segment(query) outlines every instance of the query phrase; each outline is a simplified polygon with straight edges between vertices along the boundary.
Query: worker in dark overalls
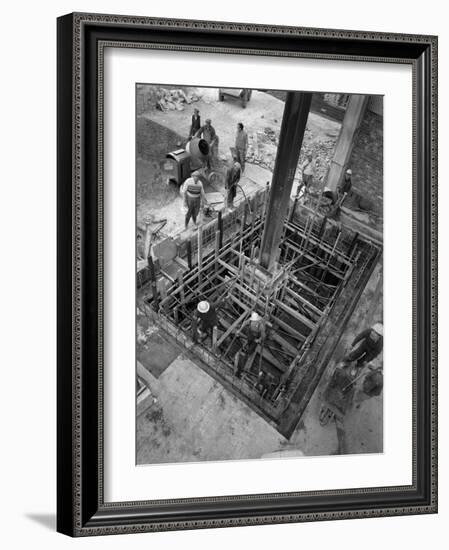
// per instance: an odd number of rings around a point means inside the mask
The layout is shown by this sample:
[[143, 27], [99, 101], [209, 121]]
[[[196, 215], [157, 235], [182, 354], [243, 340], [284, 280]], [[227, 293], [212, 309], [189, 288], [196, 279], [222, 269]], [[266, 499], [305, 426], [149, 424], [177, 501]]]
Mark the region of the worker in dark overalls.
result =
[[209, 147], [209, 154], [207, 160], [207, 166], [210, 170], [215, 160], [218, 156], [218, 149], [219, 139], [217, 134], [214, 128], [211, 123], [211, 119], [206, 119], [205, 124], [198, 129], [195, 133], [193, 137], [199, 137], [203, 139], [208, 143]]
[[193, 138], [198, 130], [201, 128], [201, 121], [199, 109], [195, 108], [192, 116], [190, 129], [189, 134], [189, 140]]
[[339, 185], [337, 190], [339, 196], [343, 196], [344, 194], [348, 195], [350, 193], [352, 186], [352, 171], [351, 169], [347, 169], [343, 178]]
[[352, 348], [343, 361], [351, 363], [355, 361], [357, 362], [357, 367], [361, 367], [368, 363], [380, 354], [383, 348], [383, 327], [382, 323], [375, 323], [372, 327], [363, 331], [355, 337], [352, 343]]
[[192, 217], [194, 224], [198, 226], [197, 219], [201, 206], [202, 201], [207, 205], [207, 201], [202, 182], [200, 179], [200, 173], [196, 171], [191, 174], [191, 177], [184, 182], [182, 192], [184, 196], [184, 203], [187, 210], [185, 218], [185, 228], [187, 229], [190, 220]]
[[227, 191], [227, 207], [231, 210], [234, 206], [234, 200], [236, 196], [237, 192], [237, 186], [240, 180], [241, 174], [241, 168], [240, 164], [237, 160], [237, 156], [233, 154], [232, 163], [228, 168], [226, 174], [225, 183], [225, 187]]
[[208, 301], [204, 300], [198, 303], [197, 308], [198, 327], [201, 340], [211, 335], [214, 328], [218, 324], [217, 316], [216, 307]]

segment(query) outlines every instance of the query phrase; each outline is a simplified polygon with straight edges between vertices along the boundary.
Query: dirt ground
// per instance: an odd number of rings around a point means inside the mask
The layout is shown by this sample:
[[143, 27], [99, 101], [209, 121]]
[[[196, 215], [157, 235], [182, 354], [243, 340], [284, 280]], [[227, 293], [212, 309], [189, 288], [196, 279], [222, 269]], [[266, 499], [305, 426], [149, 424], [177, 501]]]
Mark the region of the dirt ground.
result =
[[[175, 236], [183, 230], [185, 215], [181, 198], [175, 184], [168, 185], [161, 169], [161, 164], [167, 153], [186, 146], [193, 109], [198, 107], [202, 121], [209, 117], [219, 137], [218, 170], [224, 173], [226, 168], [225, 159], [234, 145], [237, 122], [243, 122], [249, 138], [248, 158], [245, 172], [240, 182], [243, 191], [238, 191], [237, 203], [242, 199], [243, 193], [249, 196], [271, 179], [284, 105], [283, 101], [263, 92], [254, 91], [246, 109], [242, 108], [240, 102], [231, 98], [219, 103], [217, 89], [201, 88], [196, 90], [201, 97], [200, 101], [193, 103], [182, 111], [176, 110], [164, 112], [154, 109], [146, 111], [137, 118], [137, 163], [136, 167], [137, 189], [137, 223], [142, 225], [144, 219], [150, 215], [157, 219], [167, 218], [167, 223], [163, 229], [163, 236]], [[313, 151], [317, 158], [317, 182], [324, 176], [331, 158], [341, 124], [311, 112], [307, 125], [305, 140], [306, 147], [301, 152], [302, 157], [309, 151]], [[221, 181], [212, 189], [205, 189], [206, 192], [220, 192], [224, 195], [224, 186]]]

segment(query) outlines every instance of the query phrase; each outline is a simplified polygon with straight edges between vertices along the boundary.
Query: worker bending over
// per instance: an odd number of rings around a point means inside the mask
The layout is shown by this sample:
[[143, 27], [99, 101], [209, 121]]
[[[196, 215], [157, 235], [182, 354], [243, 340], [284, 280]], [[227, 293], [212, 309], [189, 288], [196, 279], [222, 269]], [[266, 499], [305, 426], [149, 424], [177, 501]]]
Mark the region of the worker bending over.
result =
[[203, 139], [208, 143], [209, 147], [209, 153], [207, 161], [207, 166], [210, 170], [212, 168], [212, 164], [214, 160], [218, 155], [218, 145], [219, 141], [218, 136], [214, 128], [211, 124], [211, 119], [206, 119], [205, 124], [198, 129], [195, 133], [194, 137], [199, 137]]
[[263, 343], [267, 334], [267, 328], [272, 326], [262, 318], [255, 310], [251, 315], [250, 319], [244, 322], [238, 332], [238, 334], [242, 334], [246, 339], [246, 343], [242, 351], [244, 355], [242, 361], [239, 361], [236, 373], [236, 377], [240, 377], [243, 370], [244, 366], [253, 353], [255, 352], [258, 345]]
[[383, 348], [383, 327], [382, 323], [375, 323], [372, 327], [359, 333], [352, 343], [352, 349], [344, 359], [347, 362], [357, 361], [357, 367], [361, 367], [370, 362], [380, 354]]

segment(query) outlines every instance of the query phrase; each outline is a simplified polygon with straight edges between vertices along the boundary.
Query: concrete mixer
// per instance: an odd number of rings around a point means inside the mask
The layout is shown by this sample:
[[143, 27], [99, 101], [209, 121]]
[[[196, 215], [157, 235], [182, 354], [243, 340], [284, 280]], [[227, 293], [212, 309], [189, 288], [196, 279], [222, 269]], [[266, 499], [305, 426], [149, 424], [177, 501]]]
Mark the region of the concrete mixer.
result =
[[206, 140], [197, 137], [190, 140], [187, 144], [185, 149], [180, 148], [167, 154], [166, 159], [163, 163], [163, 171], [167, 176], [168, 182], [181, 186], [184, 182], [191, 174], [194, 170], [200, 170], [206, 173], [207, 169], [207, 161], [209, 153], [209, 146]]

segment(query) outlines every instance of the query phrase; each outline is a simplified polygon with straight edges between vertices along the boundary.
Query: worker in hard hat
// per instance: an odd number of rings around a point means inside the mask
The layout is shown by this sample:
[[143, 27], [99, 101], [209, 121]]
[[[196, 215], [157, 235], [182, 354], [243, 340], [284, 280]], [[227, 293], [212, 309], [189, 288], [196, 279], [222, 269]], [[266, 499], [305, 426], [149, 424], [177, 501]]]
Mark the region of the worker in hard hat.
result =
[[266, 325], [271, 326], [255, 311], [253, 311], [249, 319], [244, 322], [238, 332], [238, 334], [241, 334], [246, 337], [246, 343], [243, 349], [244, 357], [244, 361], [240, 363], [236, 373], [236, 377], [240, 377], [243, 367], [247, 360], [256, 350], [257, 346], [263, 342], [266, 336]]
[[349, 194], [351, 190], [352, 186], [352, 169], [348, 168], [345, 172], [344, 176], [338, 187], [338, 194], [341, 196], [345, 194]]
[[343, 361], [351, 363], [355, 361], [357, 362], [357, 367], [361, 367], [370, 362], [380, 354], [383, 348], [383, 323], [377, 322], [372, 327], [365, 330], [358, 334], [352, 343], [352, 348]]
[[264, 339], [265, 335], [265, 324], [262, 317], [256, 312], [254, 310], [251, 314], [249, 322], [247, 325], [246, 335], [247, 341], [247, 352], [250, 356], [255, 350], [258, 344]]
[[215, 306], [206, 300], [201, 300], [197, 305], [197, 311], [198, 327], [200, 335], [203, 339], [212, 333], [214, 327], [217, 326], [217, 315]]
[[187, 209], [187, 212], [185, 218], [185, 227], [187, 230], [190, 219], [192, 218], [195, 225], [198, 225], [197, 219], [202, 203], [207, 204], [208, 203], [200, 177], [200, 171], [194, 171], [191, 175], [184, 183], [182, 189], [182, 193], [184, 197], [184, 204]]

